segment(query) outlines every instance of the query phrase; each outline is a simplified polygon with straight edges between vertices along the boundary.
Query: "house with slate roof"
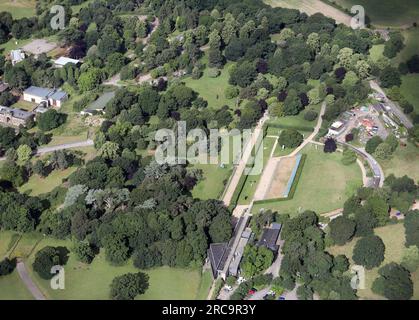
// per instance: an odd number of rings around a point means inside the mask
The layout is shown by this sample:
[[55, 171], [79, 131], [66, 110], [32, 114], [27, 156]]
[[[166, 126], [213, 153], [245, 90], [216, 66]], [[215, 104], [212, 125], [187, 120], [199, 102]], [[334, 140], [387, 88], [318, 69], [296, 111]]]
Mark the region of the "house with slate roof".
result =
[[62, 107], [62, 103], [68, 99], [67, 93], [61, 90], [57, 89], [42, 88], [40, 87], [32, 86], [28, 88], [23, 92], [23, 98], [25, 101], [32, 102], [38, 104], [42, 102], [46, 102], [48, 106], [52, 106], [58, 108]]

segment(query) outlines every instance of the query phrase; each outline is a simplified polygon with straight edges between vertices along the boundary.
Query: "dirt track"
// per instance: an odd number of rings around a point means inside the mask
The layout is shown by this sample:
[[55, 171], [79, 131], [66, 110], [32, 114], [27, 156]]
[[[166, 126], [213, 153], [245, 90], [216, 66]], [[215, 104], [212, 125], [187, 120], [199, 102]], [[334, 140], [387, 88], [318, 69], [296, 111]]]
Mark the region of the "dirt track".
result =
[[350, 27], [351, 16], [319, 0], [264, 0], [265, 3], [273, 7], [281, 7], [286, 8], [297, 9], [310, 15], [317, 13], [321, 13], [336, 20], [338, 23], [342, 23]]

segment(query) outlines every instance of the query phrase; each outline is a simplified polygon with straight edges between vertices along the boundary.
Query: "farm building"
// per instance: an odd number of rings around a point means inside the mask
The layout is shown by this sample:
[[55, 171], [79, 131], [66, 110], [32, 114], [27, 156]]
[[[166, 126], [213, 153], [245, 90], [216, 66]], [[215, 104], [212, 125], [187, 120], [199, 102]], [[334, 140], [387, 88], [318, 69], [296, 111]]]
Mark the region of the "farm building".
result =
[[32, 86], [23, 92], [23, 98], [25, 101], [32, 102], [38, 104], [42, 102], [47, 102], [48, 106], [61, 107], [63, 102], [67, 100], [68, 97], [66, 92], [59, 90], [55, 89], [43, 88]]
[[28, 120], [32, 118], [33, 118], [34, 114], [32, 112], [28, 112], [23, 110], [10, 108], [8, 107], [0, 106], [0, 122], [6, 124], [12, 125], [14, 126], [18, 126], [22, 125], [25, 126]]
[[54, 61], [54, 67], [58, 68], [62, 68], [68, 64], [70, 63], [76, 65], [78, 65], [80, 61], [78, 60], [65, 57], [61, 57]]

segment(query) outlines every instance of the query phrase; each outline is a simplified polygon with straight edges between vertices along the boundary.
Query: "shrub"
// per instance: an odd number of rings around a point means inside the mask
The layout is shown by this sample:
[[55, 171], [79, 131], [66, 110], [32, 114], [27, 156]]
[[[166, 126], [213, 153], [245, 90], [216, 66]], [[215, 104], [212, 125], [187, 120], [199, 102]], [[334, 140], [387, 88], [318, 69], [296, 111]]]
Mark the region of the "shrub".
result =
[[145, 293], [149, 286], [149, 276], [144, 273], [140, 272], [138, 273], [130, 273], [119, 276], [113, 279], [111, 286], [111, 298], [114, 300], [133, 300], [137, 295]]
[[211, 78], [217, 78], [221, 73], [222, 72], [218, 69], [214, 68], [210, 68], [209, 70], [208, 68], [208, 76]]
[[303, 135], [296, 130], [294, 129], [285, 129], [281, 131], [278, 141], [279, 145], [283, 145], [287, 148], [295, 148], [299, 146], [303, 141], [304, 140]]
[[384, 260], [385, 246], [381, 238], [375, 235], [371, 235], [362, 238], [358, 240], [354, 248], [353, 253], [353, 261], [358, 264], [363, 266], [367, 269], [371, 269], [380, 265]]
[[307, 111], [304, 115], [304, 119], [307, 121], [313, 121], [317, 119], [318, 114], [317, 112], [313, 110], [311, 110]]

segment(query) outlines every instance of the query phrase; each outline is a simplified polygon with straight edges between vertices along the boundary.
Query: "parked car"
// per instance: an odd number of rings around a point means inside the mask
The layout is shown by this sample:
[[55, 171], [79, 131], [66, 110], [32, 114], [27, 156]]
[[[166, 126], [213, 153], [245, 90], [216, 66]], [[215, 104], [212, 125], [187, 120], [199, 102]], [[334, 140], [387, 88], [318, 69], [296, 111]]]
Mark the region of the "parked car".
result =
[[248, 291], [248, 295], [252, 295], [256, 293], [257, 291], [257, 289], [253, 288]]
[[226, 289], [224, 290], [231, 291], [233, 290], [232, 286], [225, 285], [224, 287]]

